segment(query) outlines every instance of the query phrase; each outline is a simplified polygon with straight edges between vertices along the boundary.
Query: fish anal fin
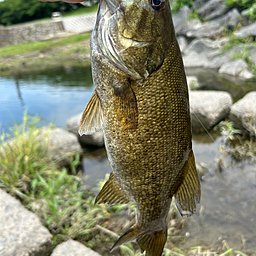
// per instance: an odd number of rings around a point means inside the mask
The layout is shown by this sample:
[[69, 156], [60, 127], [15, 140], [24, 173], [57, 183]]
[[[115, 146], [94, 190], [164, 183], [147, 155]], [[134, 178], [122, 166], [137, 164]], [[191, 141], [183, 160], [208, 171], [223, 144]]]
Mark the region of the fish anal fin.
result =
[[200, 202], [201, 193], [199, 177], [196, 168], [194, 156], [193, 151], [191, 151], [186, 165], [184, 175], [184, 179], [182, 183], [175, 194], [176, 204], [179, 211], [182, 216], [189, 216], [191, 215], [195, 212], [196, 208], [196, 204]]
[[84, 110], [81, 118], [79, 127], [79, 131], [78, 131], [81, 137], [84, 134], [88, 135], [100, 130], [101, 130], [102, 114], [102, 109], [100, 103], [99, 98], [96, 91], [94, 91]]
[[111, 205], [122, 204], [126, 204], [130, 202], [130, 200], [128, 196], [121, 187], [119, 183], [118, 183], [114, 174], [115, 173], [111, 173], [109, 178], [107, 182], [105, 183], [103, 187], [99, 193], [96, 198], [95, 203], [102, 204], [100, 203]]
[[112, 247], [111, 252], [116, 248], [128, 242], [130, 242], [136, 240], [142, 252], [146, 251], [146, 252], [145, 256], [161, 256], [166, 242], [167, 236], [167, 227], [163, 230], [159, 231], [143, 231], [141, 230], [135, 225], [121, 236]]
[[137, 128], [138, 122], [138, 115], [137, 100], [132, 88], [131, 85], [130, 81], [128, 79], [121, 85], [113, 85], [114, 92], [115, 98], [115, 108], [118, 113], [119, 122], [124, 130], [133, 130]]

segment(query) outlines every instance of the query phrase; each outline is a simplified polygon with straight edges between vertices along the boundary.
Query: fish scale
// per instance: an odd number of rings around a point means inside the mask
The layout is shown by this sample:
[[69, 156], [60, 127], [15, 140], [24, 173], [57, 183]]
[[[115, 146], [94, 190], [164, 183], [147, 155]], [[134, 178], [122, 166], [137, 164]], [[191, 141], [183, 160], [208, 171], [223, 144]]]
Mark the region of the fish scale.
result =
[[[192, 149], [188, 92], [182, 59], [175, 35], [168, 1], [159, 0], [161, 10], [154, 11], [148, 0], [119, 0], [120, 8], [116, 8], [116, 4], [111, 4], [111, 0], [101, 0], [96, 25], [91, 38], [92, 69], [95, 91], [91, 99], [85, 108], [80, 127], [80, 133], [88, 133], [102, 126], [108, 158], [113, 171], [97, 197], [95, 202], [111, 204], [134, 202], [137, 210], [136, 224], [121, 236], [114, 245], [112, 250], [127, 242], [136, 240], [142, 251], [146, 251], [146, 256], [161, 256], [167, 237], [167, 226], [166, 219], [169, 211], [172, 198], [175, 197], [177, 206], [181, 214], [189, 216], [194, 212], [200, 199], [200, 185], [195, 165], [195, 161]], [[91, 115], [95, 116], [94, 120]]]

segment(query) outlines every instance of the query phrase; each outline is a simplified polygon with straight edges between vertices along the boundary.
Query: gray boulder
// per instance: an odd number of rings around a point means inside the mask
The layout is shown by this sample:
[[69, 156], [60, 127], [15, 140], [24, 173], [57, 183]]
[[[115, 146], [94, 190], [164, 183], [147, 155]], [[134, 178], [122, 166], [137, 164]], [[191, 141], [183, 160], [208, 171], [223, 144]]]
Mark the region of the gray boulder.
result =
[[256, 64], [256, 48], [254, 44], [240, 44], [242, 45], [237, 45], [235, 46], [231, 49], [220, 55], [218, 55], [212, 58], [210, 62], [209, 62], [204, 66], [207, 68], [220, 68], [220, 67], [228, 62], [233, 61], [233, 57], [236, 55], [245, 55], [243, 54], [247, 51], [250, 56], [251, 61], [255, 64]]
[[58, 162], [63, 165], [68, 165], [70, 161], [69, 158], [77, 153], [81, 153], [82, 149], [78, 141], [77, 136], [60, 128], [53, 129], [49, 129], [45, 128], [44, 132], [49, 132], [48, 143], [48, 152], [51, 159]]
[[201, 39], [196, 39], [191, 42], [187, 47], [184, 52], [183, 60], [184, 62], [185, 67], [200, 67], [207, 66], [210, 60], [220, 52], [219, 46], [213, 41], [209, 39], [203, 38]]
[[234, 127], [239, 130], [243, 133], [250, 133], [255, 135], [255, 131], [252, 131], [255, 129], [256, 123], [256, 91], [254, 91], [247, 94], [241, 99], [234, 104], [232, 105], [231, 110], [229, 116], [229, 120], [234, 123]]
[[236, 8], [232, 9], [230, 12], [229, 11], [226, 15], [227, 22], [226, 23], [227, 27], [231, 29], [236, 28], [236, 27], [241, 19], [241, 15], [240, 14]]
[[256, 35], [256, 22], [255, 22], [251, 24], [242, 28], [237, 31], [236, 36], [239, 37], [244, 38], [248, 36], [252, 36], [255, 37]]
[[2, 190], [0, 188], [0, 255], [7, 256], [47, 256], [50, 254], [52, 242], [52, 236], [49, 232], [40, 222], [38, 217], [34, 214], [23, 207], [19, 201], [12, 197]]
[[205, 128], [208, 131], [228, 116], [232, 104], [232, 100], [230, 94], [226, 92], [212, 91], [190, 91], [189, 95], [190, 99], [190, 106], [192, 125], [192, 130], [197, 133], [201, 132], [205, 132]]
[[78, 130], [80, 121], [82, 114], [82, 113], [74, 116], [67, 120], [66, 125], [68, 131], [76, 135], [78, 139], [78, 140], [82, 147], [91, 146], [95, 146], [100, 147], [104, 146], [104, 138], [103, 131], [99, 131], [94, 133], [95, 134], [88, 135], [84, 135], [80, 136], [78, 133]]
[[189, 8], [190, 7], [184, 6], [177, 13], [173, 15], [173, 22], [175, 29], [176, 34], [179, 35], [181, 30], [182, 30], [184, 26], [189, 19], [189, 17], [192, 12]]
[[234, 76], [238, 76], [242, 77], [246, 79], [249, 79], [253, 77], [253, 74], [248, 71], [248, 66], [246, 62], [240, 59], [236, 59], [238, 60], [231, 61], [224, 64], [223, 64], [219, 70], [219, 73], [222, 73]]
[[208, 38], [215, 39], [224, 29], [225, 18], [221, 18], [221, 19], [216, 20], [203, 23], [195, 22], [192, 23], [193, 20], [188, 23], [186, 29], [181, 30], [182, 33], [183, 31], [183, 34], [190, 38], [202, 38], [206, 37]]
[[207, 3], [208, 0], [195, 0], [194, 2], [194, 6], [197, 10], [198, 9], [201, 7], [206, 3]]
[[186, 48], [188, 44], [187, 39], [185, 37], [181, 36], [179, 36], [178, 38], [177, 36], [177, 40], [180, 48], [181, 53], [183, 53]]
[[52, 256], [100, 256], [99, 254], [90, 249], [86, 247], [82, 244], [76, 241], [69, 239], [69, 240], [60, 244], [56, 247], [51, 255]]
[[226, 6], [223, 0], [211, 0], [207, 2], [204, 5], [198, 9], [198, 13], [201, 18], [210, 20], [219, 17], [228, 12], [229, 9]]

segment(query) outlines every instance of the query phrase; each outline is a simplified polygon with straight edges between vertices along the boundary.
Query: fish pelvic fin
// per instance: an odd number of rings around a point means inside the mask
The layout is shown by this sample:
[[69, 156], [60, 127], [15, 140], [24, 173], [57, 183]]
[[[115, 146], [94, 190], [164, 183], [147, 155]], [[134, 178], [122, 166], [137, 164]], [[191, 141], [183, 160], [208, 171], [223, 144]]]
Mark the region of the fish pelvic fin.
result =
[[88, 135], [100, 130], [101, 130], [102, 124], [102, 109], [100, 103], [99, 98], [96, 91], [94, 91], [84, 110], [81, 118], [78, 133], [79, 131], [80, 137], [84, 134]]
[[178, 189], [175, 195], [176, 204], [181, 216], [190, 216], [195, 212], [196, 208], [196, 204], [200, 202], [201, 193], [199, 177], [198, 176], [197, 170], [196, 168], [194, 155], [192, 150], [191, 150], [187, 164], [185, 168], [184, 178], [183, 182]]
[[141, 252], [146, 252], [145, 256], [161, 256], [167, 239], [167, 226], [164, 230], [158, 231], [143, 231], [135, 225], [130, 229], [123, 234], [115, 243], [111, 249], [110, 253], [111, 252], [118, 247], [128, 242], [135, 241], [137, 242], [141, 250]]
[[102, 189], [97, 196], [95, 202], [95, 204], [102, 204], [100, 203], [111, 205], [122, 204], [126, 204], [130, 202], [130, 200], [128, 196], [125, 192], [121, 187], [116, 178], [113, 172], [112, 172], [108, 180], [104, 185]]

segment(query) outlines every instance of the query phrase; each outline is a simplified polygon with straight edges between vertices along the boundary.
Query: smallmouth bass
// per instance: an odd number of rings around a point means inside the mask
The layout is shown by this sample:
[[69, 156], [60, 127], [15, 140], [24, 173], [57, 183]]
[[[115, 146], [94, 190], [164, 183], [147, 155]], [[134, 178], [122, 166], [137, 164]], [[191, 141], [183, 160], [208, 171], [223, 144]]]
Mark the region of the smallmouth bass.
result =
[[142, 251], [146, 251], [146, 256], [161, 256], [167, 237], [167, 226], [166, 219], [169, 211], [172, 198], [175, 197], [176, 203], [181, 214], [188, 216], [194, 213], [197, 204], [200, 200], [200, 186], [192, 148], [188, 92], [185, 73], [180, 51], [175, 35], [170, 8], [168, 0], [100, 0], [96, 24], [91, 37], [91, 47], [92, 71], [95, 90], [83, 113], [79, 130], [80, 135], [92, 133], [102, 128], [104, 133], [105, 144], [112, 171], [108, 180], [96, 198], [96, 203], [103, 203], [113, 205], [134, 202], [137, 210], [136, 224], [122, 235], [116, 242], [111, 250], [127, 242], [136, 241]]

